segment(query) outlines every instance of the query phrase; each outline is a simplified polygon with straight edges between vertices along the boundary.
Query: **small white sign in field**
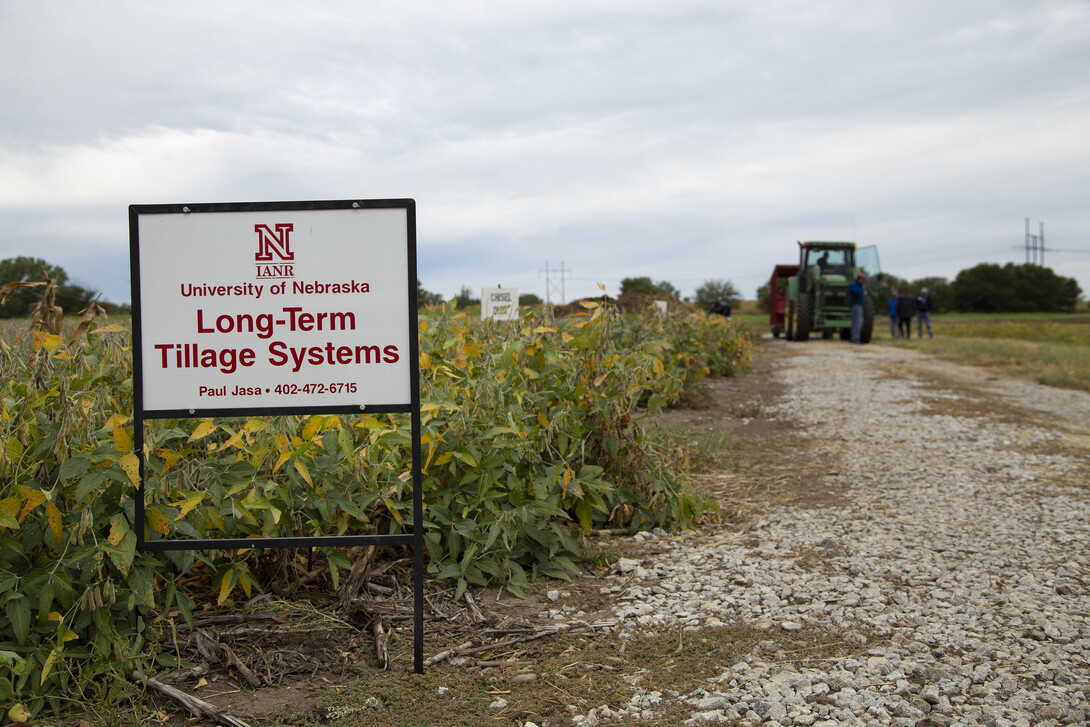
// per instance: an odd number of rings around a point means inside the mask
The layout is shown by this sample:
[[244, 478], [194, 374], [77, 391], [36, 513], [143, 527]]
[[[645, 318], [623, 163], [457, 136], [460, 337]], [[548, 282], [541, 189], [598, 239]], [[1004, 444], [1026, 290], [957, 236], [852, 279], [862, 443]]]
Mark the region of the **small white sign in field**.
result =
[[518, 320], [518, 303], [519, 293], [518, 288], [482, 288], [482, 304], [481, 311], [483, 320]]

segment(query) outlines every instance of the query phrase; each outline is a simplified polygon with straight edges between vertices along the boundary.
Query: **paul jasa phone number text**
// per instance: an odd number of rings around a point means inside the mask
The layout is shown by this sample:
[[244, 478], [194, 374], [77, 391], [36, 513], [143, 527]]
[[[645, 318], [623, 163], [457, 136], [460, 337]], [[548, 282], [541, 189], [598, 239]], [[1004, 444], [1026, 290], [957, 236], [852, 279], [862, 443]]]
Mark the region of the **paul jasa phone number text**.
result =
[[280, 396], [305, 395], [340, 394], [353, 394], [357, 392], [357, 384], [353, 382], [338, 382], [334, 383], [280, 384], [270, 387], [251, 387], [235, 386], [231, 391], [228, 386], [216, 387], [199, 386], [198, 395], [206, 397], [227, 396], [256, 396], [273, 393]]

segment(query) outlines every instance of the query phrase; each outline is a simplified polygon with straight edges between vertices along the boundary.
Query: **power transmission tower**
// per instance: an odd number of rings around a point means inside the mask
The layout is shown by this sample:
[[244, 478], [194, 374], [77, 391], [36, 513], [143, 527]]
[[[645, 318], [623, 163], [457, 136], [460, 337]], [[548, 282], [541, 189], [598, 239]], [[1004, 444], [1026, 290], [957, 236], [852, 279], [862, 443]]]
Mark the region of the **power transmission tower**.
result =
[[1038, 264], [1044, 267], [1044, 254], [1045, 250], [1044, 233], [1044, 222], [1039, 222], [1039, 235], [1032, 235], [1030, 231], [1030, 220], [1026, 217], [1026, 241], [1025, 245], [1026, 253], [1026, 263]]
[[[545, 275], [546, 283], [546, 305], [552, 305], [551, 297], [554, 292], [559, 292], [560, 305], [564, 305], [566, 301], [565, 294], [565, 278], [571, 274], [571, 270], [566, 270], [562, 261], [559, 269], [554, 268], [550, 269], [548, 261], [546, 261], [543, 271]], [[554, 281], [551, 276], [558, 276], [558, 281]]]

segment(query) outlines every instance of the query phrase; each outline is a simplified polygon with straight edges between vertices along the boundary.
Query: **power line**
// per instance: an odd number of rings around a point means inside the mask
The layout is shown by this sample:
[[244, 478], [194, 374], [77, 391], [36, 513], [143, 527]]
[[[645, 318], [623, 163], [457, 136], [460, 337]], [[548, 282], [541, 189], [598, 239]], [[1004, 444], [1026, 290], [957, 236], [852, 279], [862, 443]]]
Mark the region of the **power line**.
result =
[[[563, 260], [558, 271], [555, 267], [551, 271], [547, 260], [543, 271], [539, 270], [539, 274], [544, 271], [546, 282], [546, 304], [551, 305], [551, 294], [559, 291], [560, 305], [565, 305], [565, 281], [566, 277], [570, 277], [571, 271], [565, 269]], [[559, 275], [559, 281], [554, 283], [549, 274]]]

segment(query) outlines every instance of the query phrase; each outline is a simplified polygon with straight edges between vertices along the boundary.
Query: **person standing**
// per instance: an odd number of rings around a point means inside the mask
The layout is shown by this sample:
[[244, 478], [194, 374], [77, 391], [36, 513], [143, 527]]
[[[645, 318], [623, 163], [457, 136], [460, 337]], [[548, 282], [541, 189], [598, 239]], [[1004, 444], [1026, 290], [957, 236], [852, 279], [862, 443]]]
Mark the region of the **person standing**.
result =
[[922, 287], [920, 296], [916, 298], [916, 307], [918, 318], [917, 322], [918, 328], [918, 337], [922, 338], [924, 326], [926, 326], [929, 337], [933, 338], [931, 323], [932, 300], [927, 287]]
[[895, 339], [899, 337], [897, 303], [898, 292], [896, 288], [890, 290], [890, 297], [887, 303], [887, 313], [890, 319], [891, 333], [891, 338]]
[[916, 312], [916, 303], [915, 299], [907, 289], [898, 295], [897, 300], [897, 313], [899, 321], [899, 327], [903, 336], [906, 340], [911, 338], [911, 320]]
[[848, 287], [848, 301], [851, 318], [851, 344], [861, 344], [861, 336], [864, 300], [866, 293], [865, 283], [866, 279], [865, 273], [860, 272]]

